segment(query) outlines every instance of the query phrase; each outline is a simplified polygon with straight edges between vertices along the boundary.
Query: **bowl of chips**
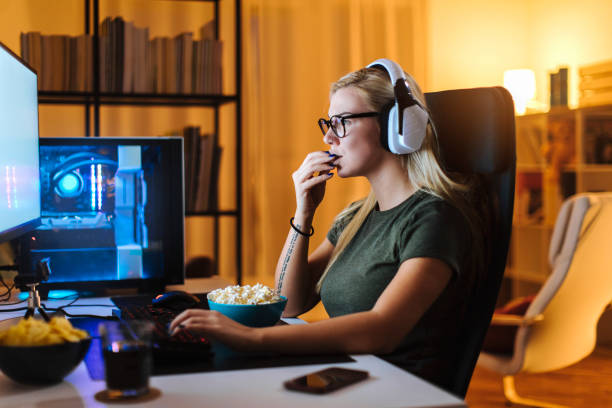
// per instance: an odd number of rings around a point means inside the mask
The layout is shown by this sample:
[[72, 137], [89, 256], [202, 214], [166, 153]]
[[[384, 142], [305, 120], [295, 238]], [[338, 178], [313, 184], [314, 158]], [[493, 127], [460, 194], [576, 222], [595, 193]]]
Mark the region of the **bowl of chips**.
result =
[[74, 328], [68, 320], [62, 317], [53, 317], [49, 322], [36, 318], [20, 319], [11, 319], [0, 322], [0, 370], [8, 377], [17, 382], [27, 384], [50, 384], [62, 381], [64, 377], [74, 370], [83, 359], [89, 348], [91, 339], [86, 331]]

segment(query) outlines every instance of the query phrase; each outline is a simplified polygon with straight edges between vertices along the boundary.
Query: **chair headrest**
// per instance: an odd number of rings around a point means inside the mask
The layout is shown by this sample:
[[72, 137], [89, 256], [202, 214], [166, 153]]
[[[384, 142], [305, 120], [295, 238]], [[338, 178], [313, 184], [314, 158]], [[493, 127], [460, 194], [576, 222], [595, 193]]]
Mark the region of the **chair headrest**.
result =
[[511, 94], [503, 87], [484, 87], [479, 88], [452, 90], [428, 93], [425, 96], [438, 136], [442, 160], [446, 168], [451, 171], [486, 174], [503, 172], [512, 166], [515, 161], [514, 110]]

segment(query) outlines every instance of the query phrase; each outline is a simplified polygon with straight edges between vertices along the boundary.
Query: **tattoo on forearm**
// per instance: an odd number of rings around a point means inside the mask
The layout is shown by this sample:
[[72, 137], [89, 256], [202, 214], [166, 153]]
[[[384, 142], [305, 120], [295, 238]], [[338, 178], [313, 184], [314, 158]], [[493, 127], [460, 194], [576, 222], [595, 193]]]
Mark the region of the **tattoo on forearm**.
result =
[[[280, 294], [286, 270], [295, 246], [298, 236], [297, 232], [293, 231], [293, 232], [285, 258], [282, 265], [281, 272], [279, 276], [278, 287], [278, 293]], [[296, 225], [297, 229], [302, 227], [300, 225]]]

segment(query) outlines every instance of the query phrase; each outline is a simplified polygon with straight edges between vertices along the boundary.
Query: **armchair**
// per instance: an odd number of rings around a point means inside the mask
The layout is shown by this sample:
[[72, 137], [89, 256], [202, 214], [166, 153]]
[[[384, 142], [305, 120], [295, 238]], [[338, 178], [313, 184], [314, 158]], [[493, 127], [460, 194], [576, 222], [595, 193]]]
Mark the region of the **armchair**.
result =
[[487, 352], [482, 351], [477, 364], [503, 375], [504, 394], [509, 402], [541, 407], [561, 407], [553, 404], [520, 397], [515, 388], [514, 375], [523, 372], [535, 373], [552, 371], [574, 364], [589, 355], [595, 347], [597, 322], [612, 300], [612, 252], [609, 245], [609, 235], [612, 228], [612, 193], [585, 193], [571, 197], [563, 203], [555, 223], [549, 251], [549, 262], [552, 272], [527, 309], [524, 317], [494, 316], [492, 324], [515, 325], [517, 330], [511, 355]]

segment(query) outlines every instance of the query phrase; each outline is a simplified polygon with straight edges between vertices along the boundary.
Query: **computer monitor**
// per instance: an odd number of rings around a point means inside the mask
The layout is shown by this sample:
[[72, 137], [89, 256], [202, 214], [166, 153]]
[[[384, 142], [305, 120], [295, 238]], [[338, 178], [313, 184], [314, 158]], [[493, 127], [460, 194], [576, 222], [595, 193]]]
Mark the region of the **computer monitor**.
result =
[[135, 288], [145, 292], [162, 290], [166, 284], [184, 283], [184, 228], [183, 143], [180, 137], [157, 138], [123, 137], [40, 138], [40, 164], [42, 223], [31, 235], [27, 269], [31, 269], [42, 259], [49, 258], [51, 269], [49, 280], [41, 285], [41, 292], [50, 289], [71, 289], [83, 292], [97, 293], [109, 288]]
[[36, 72], [4, 45], [0, 42], [0, 243], [16, 238], [39, 225], [41, 217], [38, 149], [39, 144], [37, 78]]

